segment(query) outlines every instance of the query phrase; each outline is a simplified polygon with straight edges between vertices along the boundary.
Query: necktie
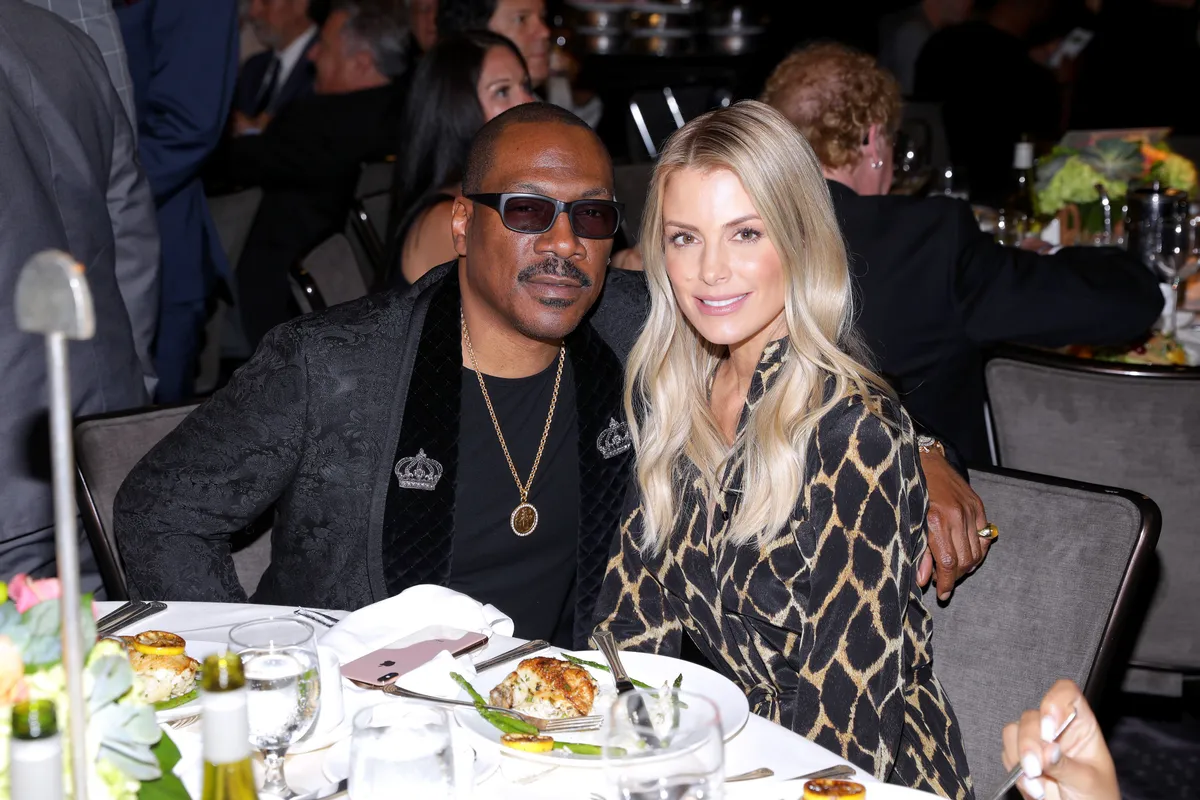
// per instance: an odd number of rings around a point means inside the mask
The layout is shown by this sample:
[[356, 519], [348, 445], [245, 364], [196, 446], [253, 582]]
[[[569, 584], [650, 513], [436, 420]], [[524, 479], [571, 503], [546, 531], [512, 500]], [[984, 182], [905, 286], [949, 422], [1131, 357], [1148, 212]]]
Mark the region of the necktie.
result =
[[257, 116], [265, 112], [273, 100], [277, 85], [281, 64], [278, 56], [273, 56], [265, 74], [255, 101], [253, 115]]

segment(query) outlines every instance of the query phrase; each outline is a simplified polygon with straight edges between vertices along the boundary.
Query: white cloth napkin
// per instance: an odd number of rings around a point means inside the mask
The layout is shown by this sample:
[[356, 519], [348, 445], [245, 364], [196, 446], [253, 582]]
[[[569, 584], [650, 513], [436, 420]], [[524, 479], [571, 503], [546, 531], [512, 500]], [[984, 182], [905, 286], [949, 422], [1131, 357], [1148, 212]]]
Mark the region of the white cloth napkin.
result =
[[343, 665], [376, 649], [398, 641], [424, 628], [435, 625], [492, 635], [511, 636], [514, 630], [513, 620], [490, 604], [482, 604], [459, 592], [433, 585], [417, 585], [395, 596], [353, 612], [321, 637], [320, 644], [333, 649]]

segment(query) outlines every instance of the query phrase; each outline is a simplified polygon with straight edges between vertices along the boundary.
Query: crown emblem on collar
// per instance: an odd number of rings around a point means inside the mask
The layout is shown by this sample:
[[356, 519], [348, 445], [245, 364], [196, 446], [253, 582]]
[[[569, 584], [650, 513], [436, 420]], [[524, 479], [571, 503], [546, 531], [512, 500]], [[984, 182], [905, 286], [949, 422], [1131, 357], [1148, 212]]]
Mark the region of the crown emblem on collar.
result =
[[443, 475], [443, 467], [439, 462], [426, 456], [423, 449], [419, 449], [418, 454], [414, 457], [408, 457], [401, 459], [396, 463], [394, 471], [400, 487], [402, 488], [429, 491], [433, 491]]
[[608, 427], [602, 431], [597, 440], [597, 448], [604, 458], [608, 459], [624, 453], [629, 450], [632, 444], [632, 438], [628, 425], [624, 422], [618, 422], [611, 417]]

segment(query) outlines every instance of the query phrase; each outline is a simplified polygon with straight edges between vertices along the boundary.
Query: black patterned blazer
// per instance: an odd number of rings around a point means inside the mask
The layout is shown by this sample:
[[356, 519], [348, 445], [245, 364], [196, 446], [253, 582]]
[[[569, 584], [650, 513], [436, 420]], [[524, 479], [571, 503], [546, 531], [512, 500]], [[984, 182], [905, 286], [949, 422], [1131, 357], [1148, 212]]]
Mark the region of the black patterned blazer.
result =
[[[658, 553], [642, 547], [642, 510], [634, 483], [597, 607], [599, 627], [609, 630], [623, 649], [678, 655], [685, 632], [712, 663], [747, 694], [753, 712], [809, 738], [879, 778], [961, 800], [973, 797], [958, 724], [933, 671], [932, 624], [915, 581], [915, 561], [926, 548], [926, 492], [910, 420], [897, 402], [873, 395], [888, 423], [869, 410], [862, 397], [846, 398], [819, 420], [806, 456], [806, 480], [788, 526], [767, 544], [732, 545], [726, 532], [743, 485], [741, 456], [735, 456], [722, 490], [708, 499], [694, 465], [684, 471], [674, 530]], [[786, 343], [776, 340], [765, 349], [750, 387], [739, 432], [788, 357]]]
[[[252, 599], [256, 602], [353, 610], [420, 583], [447, 583], [451, 562], [461, 360], [457, 271], [448, 263], [432, 271], [407, 292], [385, 292], [294, 320], [273, 330], [229, 384], [191, 414], [135, 467], [121, 488], [114, 506], [115, 533], [133, 597], [202, 601], [246, 601], [231, 559], [230, 538], [275, 505], [271, 563]], [[566, 339], [576, 381], [581, 481], [575, 645], [583, 647], [629, 475], [632, 451], [597, 447], [602, 433], [621, 420], [622, 359], [587, 322]], [[419, 443], [445, 470], [434, 491], [401, 490], [393, 470], [405, 442]], [[632, 320], [644, 319], [640, 293], [606, 284], [603, 302], [627, 303]], [[403, 511], [385, 525], [389, 506]]]

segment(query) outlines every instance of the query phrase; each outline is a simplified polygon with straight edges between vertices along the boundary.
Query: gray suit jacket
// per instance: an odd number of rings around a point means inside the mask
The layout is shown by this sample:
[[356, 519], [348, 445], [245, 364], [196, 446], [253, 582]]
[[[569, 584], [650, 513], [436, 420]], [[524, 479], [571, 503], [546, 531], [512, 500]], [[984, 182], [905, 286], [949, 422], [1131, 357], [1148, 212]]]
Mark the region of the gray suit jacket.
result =
[[123, 40], [118, 20], [112, 6], [113, 0], [24, 0], [29, 3], [51, 11], [74, 25], [91, 37], [99, 49], [125, 112], [132, 125], [136, 119], [133, 91]]
[[[148, 185], [137, 164], [132, 133], [97, 47], [88, 37], [53, 14], [15, 0], [0, 0], [0, 100], [5, 110], [0, 123], [0, 377], [0, 576], [20, 571], [53, 572], [52, 503], [48, 478], [47, 385], [44, 339], [17, 330], [12, 300], [21, 266], [34, 253], [51, 247], [72, 253], [86, 268], [98, 325], [93, 339], [70, 344], [70, 364], [74, 414], [89, 414], [143, 405], [148, 398], [133, 333], [139, 329], [147, 346], [145, 319], [155, 317], [157, 298], [157, 235]], [[128, 307], [142, 323], [132, 328]]]

